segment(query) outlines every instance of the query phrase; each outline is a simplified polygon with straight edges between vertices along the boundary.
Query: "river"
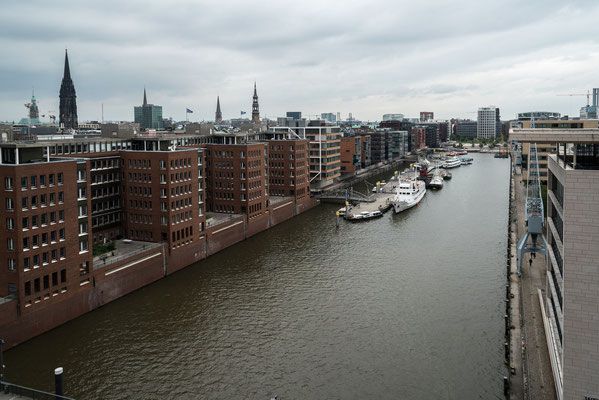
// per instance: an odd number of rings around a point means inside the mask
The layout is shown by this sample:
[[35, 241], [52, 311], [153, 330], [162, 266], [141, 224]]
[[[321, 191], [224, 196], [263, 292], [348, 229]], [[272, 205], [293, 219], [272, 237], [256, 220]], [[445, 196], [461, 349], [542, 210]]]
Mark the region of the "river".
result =
[[391, 211], [379, 219], [357, 223], [342, 222], [336, 229], [334, 214], [339, 205], [324, 204], [155, 283], [14, 348], [5, 354], [6, 381], [45, 390], [53, 390], [53, 369], [59, 365], [65, 368], [65, 394], [80, 399], [194, 399], [269, 399], [276, 394], [281, 399], [503, 399], [503, 338], [509, 178], [509, 161], [484, 154], [473, 154], [474, 164], [451, 170], [453, 177], [441, 191], [429, 191], [419, 206], [395, 216]]

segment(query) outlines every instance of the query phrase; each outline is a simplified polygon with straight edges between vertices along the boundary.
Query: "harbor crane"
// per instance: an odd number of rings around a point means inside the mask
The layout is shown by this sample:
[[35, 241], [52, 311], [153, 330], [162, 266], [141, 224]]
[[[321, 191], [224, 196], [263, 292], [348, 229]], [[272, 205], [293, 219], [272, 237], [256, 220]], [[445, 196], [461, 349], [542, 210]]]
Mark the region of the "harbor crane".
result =
[[[518, 242], [517, 248], [518, 254], [518, 275], [521, 276], [522, 259], [525, 253], [540, 253], [546, 256], [547, 243], [543, 234], [544, 216], [544, 209], [541, 191], [540, 177], [538, 163], [537, 147], [536, 143], [531, 143], [529, 149], [527, 190], [525, 210], [525, 217], [527, 230]], [[531, 239], [529, 244], [529, 238]]]

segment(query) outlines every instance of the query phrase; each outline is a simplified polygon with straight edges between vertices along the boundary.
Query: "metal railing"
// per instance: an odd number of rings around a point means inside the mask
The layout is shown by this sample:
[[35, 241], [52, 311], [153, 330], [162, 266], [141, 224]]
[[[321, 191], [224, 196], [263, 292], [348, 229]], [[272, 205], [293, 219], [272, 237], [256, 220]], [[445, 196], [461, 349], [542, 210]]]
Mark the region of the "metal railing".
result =
[[12, 394], [30, 399], [41, 400], [74, 400], [73, 398], [62, 396], [55, 394], [33, 389], [13, 384], [6, 382], [0, 381], [0, 392], [6, 394]]
[[98, 270], [105, 267], [113, 264], [130, 258], [136, 255], [147, 252], [147, 251], [160, 248], [162, 245], [162, 243], [149, 243], [144, 247], [139, 249], [119, 256], [100, 256], [94, 257], [93, 264], [93, 269]]

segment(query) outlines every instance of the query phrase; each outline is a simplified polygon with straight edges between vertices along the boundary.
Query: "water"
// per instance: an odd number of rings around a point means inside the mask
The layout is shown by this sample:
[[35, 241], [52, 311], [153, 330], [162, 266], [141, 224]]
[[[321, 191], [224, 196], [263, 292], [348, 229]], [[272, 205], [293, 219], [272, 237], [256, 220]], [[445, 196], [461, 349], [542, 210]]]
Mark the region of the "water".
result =
[[438, 192], [429, 191], [419, 206], [398, 215], [387, 213], [380, 219], [358, 223], [343, 222], [336, 230], [334, 212], [340, 206], [325, 204], [153, 284], [15, 348], [5, 355], [7, 381], [47, 390], [53, 389], [53, 368], [65, 367], [65, 394], [81, 399], [187, 398], [268, 399], [276, 393], [281, 400], [328, 398], [351, 399], [375, 398], [380, 399], [503, 399], [503, 327], [509, 172], [509, 161], [486, 155], [474, 155], [474, 164], [452, 170], [453, 178]]

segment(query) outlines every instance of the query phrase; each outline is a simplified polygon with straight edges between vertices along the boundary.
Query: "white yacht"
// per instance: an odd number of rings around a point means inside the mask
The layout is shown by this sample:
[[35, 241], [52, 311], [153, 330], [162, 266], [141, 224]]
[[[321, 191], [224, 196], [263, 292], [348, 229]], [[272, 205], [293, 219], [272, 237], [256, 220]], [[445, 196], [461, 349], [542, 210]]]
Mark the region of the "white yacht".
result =
[[453, 168], [461, 166], [461, 161], [456, 157], [450, 157], [452, 158], [448, 158], [445, 163], [445, 168]]
[[420, 202], [426, 193], [425, 181], [417, 180], [408, 180], [400, 182], [400, 183], [396, 190], [395, 196], [393, 200], [393, 208], [395, 213], [398, 213], [414, 206]]

